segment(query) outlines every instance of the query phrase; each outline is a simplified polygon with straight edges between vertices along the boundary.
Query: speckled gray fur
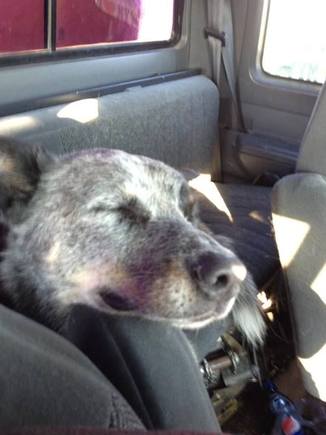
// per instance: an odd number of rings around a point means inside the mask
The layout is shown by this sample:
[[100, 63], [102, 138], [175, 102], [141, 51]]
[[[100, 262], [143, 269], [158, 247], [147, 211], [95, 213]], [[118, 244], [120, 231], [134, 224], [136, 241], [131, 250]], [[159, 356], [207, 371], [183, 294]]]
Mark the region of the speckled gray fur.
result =
[[[180, 173], [158, 161], [116, 150], [98, 149], [88, 150], [58, 158], [47, 156], [38, 148], [26, 158], [24, 148], [19, 146], [14, 151], [0, 141], [0, 171], [6, 183], [6, 190], [2, 189], [7, 199], [7, 207], [1, 205], [9, 226], [7, 246], [0, 268], [2, 287], [17, 309], [59, 330], [73, 303], [85, 303], [104, 311], [118, 312], [122, 315], [137, 315], [167, 320], [184, 327], [199, 327], [228, 314], [236, 298], [232, 312], [236, 323], [253, 343], [262, 340], [264, 325], [255, 300], [256, 289], [248, 273], [243, 282], [239, 279], [217, 292], [211, 284], [198, 281], [189, 271], [188, 265], [194, 263], [199, 256], [210, 253], [229, 260], [236, 266], [243, 267], [224, 238], [211, 235], [197, 218], [191, 200], [186, 181]], [[9, 180], [17, 180], [11, 187]], [[33, 168], [35, 177], [30, 179]], [[24, 164], [16, 163], [24, 159]]]

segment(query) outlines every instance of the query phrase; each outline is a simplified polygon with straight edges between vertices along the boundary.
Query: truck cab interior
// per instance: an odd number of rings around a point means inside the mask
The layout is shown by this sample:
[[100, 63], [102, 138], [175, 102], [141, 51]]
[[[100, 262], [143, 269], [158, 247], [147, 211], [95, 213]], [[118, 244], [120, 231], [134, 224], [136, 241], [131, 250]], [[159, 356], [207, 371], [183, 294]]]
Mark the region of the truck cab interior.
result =
[[[306, 410], [300, 409], [305, 433], [326, 434], [326, 379], [322, 371], [326, 361], [326, 232], [324, 227], [326, 215], [326, 89], [324, 83], [326, 71], [326, 33], [324, 23], [326, 8], [324, 0], [60, 0], [0, 1], [0, 137], [23, 141], [27, 146], [40, 145], [57, 155], [90, 148], [113, 148], [161, 160], [182, 172], [198, 197], [200, 217], [213, 233], [231, 238], [236, 252], [253, 276], [267, 327], [265, 343], [255, 347], [247, 343], [233, 325], [225, 320], [197, 331], [182, 331], [150, 321], [137, 322], [133, 317], [123, 322], [82, 306], [76, 306], [65, 338], [0, 304], [0, 429], [22, 433], [30, 427], [46, 430], [81, 428], [128, 430], [194, 431], [219, 433], [270, 434], [274, 423], [263, 387], [264, 379], [273, 379], [281, 391]], [[4, 251], [6, 234], [0, 207], [0, 249]]]

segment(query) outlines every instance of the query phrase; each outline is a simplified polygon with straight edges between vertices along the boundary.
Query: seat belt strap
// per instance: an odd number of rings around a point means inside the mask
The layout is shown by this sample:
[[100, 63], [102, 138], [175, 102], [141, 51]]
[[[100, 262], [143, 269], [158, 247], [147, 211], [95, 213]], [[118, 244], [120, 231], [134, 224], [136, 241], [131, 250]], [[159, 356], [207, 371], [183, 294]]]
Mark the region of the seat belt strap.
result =
[[208, 39], [209, 49], [211, 53], [212, 73], [214, 82], [219, 86], [221, 78], [221, 65], [222, 63], [226, 81], [231, 97], [233, 110], [235, 115], [235, 126], [231, 125], [230, 127], [234, 127], [238, 130], [242, 131], [246, 131], [238, 96], [236, 82], [235, 52], [234, 45], [234, 33], [231, 0], [207, 0], [207, 11], [208, 15], [207, 20], [208, 25], [205, 29], [205, 35]]
[[221, 61], [222, 45], [225, 44], [225, 36], [223, 32], [224, 24], [224, 11], [223, 13], [224, 5], [224, 0], [207, 0], [207, 26], [204, 30], [208, 42], [211, 59], [212, 73], [213, 80], [218, 87], [220, 80]]
[[[211, 67], [211, 75], [214, 82], [219, 88], [221, 65], [221, 56], [222, 46], [225, 42], [224, 39], [224, 35], [221, 31], [223, 28], [223, 14], [224, 0], [206, 0], [207, 16], [207, 20], [206, 22], [207, 26], [204, 30], [204, 34], [207, 39], [209, 51]], [[216, 145], [213, 149], [211, 175], [212, 182], [222, 181], [221, 152], [221, 147], [219, 134], [219, 130], [217, 127], [217, 132], [218, 136]], [[218, 123], [218, 119], [216, 119], [216, 123]]]

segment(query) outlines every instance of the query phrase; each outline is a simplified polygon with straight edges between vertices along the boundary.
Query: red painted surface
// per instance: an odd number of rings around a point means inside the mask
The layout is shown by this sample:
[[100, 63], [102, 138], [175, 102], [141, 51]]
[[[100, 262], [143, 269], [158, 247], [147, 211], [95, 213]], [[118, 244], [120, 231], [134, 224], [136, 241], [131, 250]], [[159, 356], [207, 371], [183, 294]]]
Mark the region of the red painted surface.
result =
[[44, 48], [44, 0], [0, 0], [0, 52], [4, 52], [21, 51], [35, 49], [40, 49]]
[[140, 8], [141, 0], [57, 0], [57, 47], [94, 43], [128, 41], [137, 40], [140, 15]]
[[[132, 41], [137, 39], [141, 10], [141, 0], [57, 0], [57, 39], [56, 44], [58, 48], [63, 47], [104, 42]], [[12, 52], [44, 48], [45, 32], [44, 15], [44, 0], [0, 0], [0, 52]]]

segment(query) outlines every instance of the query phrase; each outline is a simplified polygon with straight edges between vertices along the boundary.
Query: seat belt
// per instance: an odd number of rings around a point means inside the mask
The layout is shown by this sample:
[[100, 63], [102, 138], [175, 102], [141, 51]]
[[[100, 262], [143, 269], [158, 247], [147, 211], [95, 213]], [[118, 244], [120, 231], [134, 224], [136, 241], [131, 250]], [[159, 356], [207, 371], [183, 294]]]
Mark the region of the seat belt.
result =
[[[225, 42], [224, 33], [219, 30], [223, 28], [223, 16], [224, 0], [206, 0], [207, 16], [207, 26], [204, 30], [204, 34], [208, 41], [209, 51], [211, 64], [212, 76], [213, 80], [218, 87], [220, 82], [221, 58], [222, 46]], [[213, 149], [211, 173], [211, 181], [218, 182], [222, 181], [221, 150], [220, 138], [218, 133], [218, 139], [216, 145]]]
[[207, 26], [204, 30], [205, 36], [208, 41], [209, 49], [211, 58], [212, 74], [213, 79], [216, 85], [219, 85], [220, 80], [221, 58], [222, 48], [225, 44], [224, 21], [224, 0], [207, 0]]
[[212, 74], [214, 82], [220, 89], [221, 77], [221, 65], [222, 65], [227, 85], [231, 98], [232, 106], [235, 116], [235, 122], [232, 115], [230, 128], [235, 128], [239, 131], [245, 132], [246, 130], [239, 101], [237, 90], [236, 81], [235, 53], [234, 46], [234, 35], [231, 0], [207, 0], [207, 26], [204, 30], [206, 36], [208, 40], [209, 48], [211, 54]]

